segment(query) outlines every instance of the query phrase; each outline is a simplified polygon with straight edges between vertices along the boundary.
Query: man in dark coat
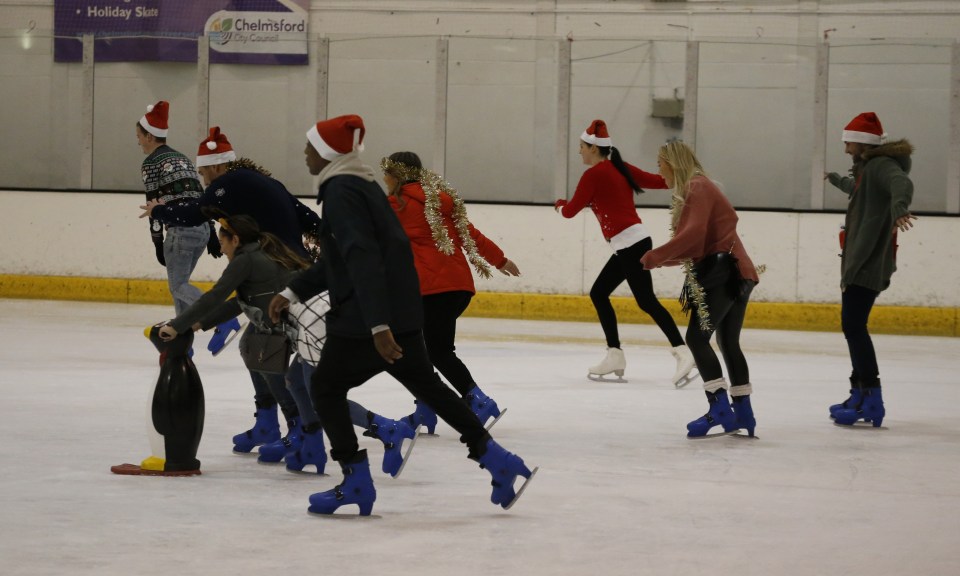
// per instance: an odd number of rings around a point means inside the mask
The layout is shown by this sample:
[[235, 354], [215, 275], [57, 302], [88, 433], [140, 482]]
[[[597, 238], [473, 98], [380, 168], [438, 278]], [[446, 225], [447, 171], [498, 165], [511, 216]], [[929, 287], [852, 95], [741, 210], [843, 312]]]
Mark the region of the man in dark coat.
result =
[[517, 499], [513, 486], [517, 475], [533, 476], [520, 458], [497, 445], [465, 402], [438, 378], [427, 355], [422, 335], [422, 302], [412, 252], [401, 225], [378, 183], [373, 170], [361, 162], [358, 152], [365, 130], [360, 116], [348, 115], [319, 122], [307, 132], [306, 161], [311, 173], [320, 177], [318, 198], [321, 208], [320, 242], [323, 258], [299, 277], [271, 303], [270, 314], [277, 319], [290, 301], [305, 300], [325, 289], [329, 289], [331, 309], [327, 316], [327, 337], [319, 363], [311, 381], [311, 396], [331, 443], [331, 456], [344, 468], [344, 482], [335, 489], [310, 496], [310, 512], [330, 514], [343, 504], [359, 504], [361, 516], [370, 513], [375, 495], [365, 450], [360, 450], [348, 411], [347, 392], [385, 370], [397, 379], [421, 402], [425, 402], [445, 421], [461, 434], [461, 441], [469, 447], [469, 455], [494, 475], [493, 502], [507, 508]]

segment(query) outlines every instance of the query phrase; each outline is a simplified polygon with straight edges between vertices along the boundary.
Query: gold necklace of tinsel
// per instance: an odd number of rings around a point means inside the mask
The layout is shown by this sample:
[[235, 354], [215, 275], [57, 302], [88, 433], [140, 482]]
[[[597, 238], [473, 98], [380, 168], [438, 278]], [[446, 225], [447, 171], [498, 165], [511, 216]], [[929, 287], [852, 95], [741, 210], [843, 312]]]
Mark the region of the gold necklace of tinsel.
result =
[[380, 165], [381, 169], [395, 177], [400, 183], [418, 181], [425, 193], [424, 214], [437, 250], [446, 255], [452, 255], [456, 249], [445, 225], [441, 209], [441, 193], [447, 193], [453, 200], [453, 208], [451, 217], [467, 258], [482, 278], [492, 277], [488, 263], [480, 255], [468, 228], [470, 224], [464, 203], [455, 189], [438, 174], [425, 168], [416, 168], [383, 157]]
[[271, 177], [271, 172], [267, 170], [247, 157], [241, 157], [235, 160], [227, 162], [226, 170], [230, 171], [241, 168], [249, 169], [260, 173], [267, 177]]
[[[712, 332], [713, 328], [710, 321], [709, 309], [706, 303], [705, 292], [697, 278], [692, 259], [684, 259], [682, 265], [685, 276], [685, 282], [683, 291], [681, 295], [682, 308], [686, 311], [695, 306], [701, 332]], [[672, 197], [671, 210], [672, 215], [670, 229], [672, 238], [676, 233], [676, 225], [685, 202], [676, 192]]]

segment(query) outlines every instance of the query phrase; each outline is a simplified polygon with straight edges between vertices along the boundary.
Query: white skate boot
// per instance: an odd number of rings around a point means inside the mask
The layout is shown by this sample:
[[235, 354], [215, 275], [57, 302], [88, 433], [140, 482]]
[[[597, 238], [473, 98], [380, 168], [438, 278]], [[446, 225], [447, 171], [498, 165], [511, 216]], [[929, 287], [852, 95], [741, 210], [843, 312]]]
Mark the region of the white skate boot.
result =
[[699, 376], [699, 372], [694, 372], [695, 364], [694, 358], [686, 345], [671, 348], [671, 353], [675, 358], [677, 362], [675, 374], [673, 376], [672, 381], [676, 388], [682, 388]]
[[[597, 365], [589, 368], [588, 374], [588, 378], [595, 381], [612, 382], [627, 382], [623, 377], [625, 369], [625, 357], [623, 351], [619, 348], [608, 348], [605, 358]], [[605, 378], [603, 377], [612, 373], [616, 375], [616, 379], [612, 378]]]

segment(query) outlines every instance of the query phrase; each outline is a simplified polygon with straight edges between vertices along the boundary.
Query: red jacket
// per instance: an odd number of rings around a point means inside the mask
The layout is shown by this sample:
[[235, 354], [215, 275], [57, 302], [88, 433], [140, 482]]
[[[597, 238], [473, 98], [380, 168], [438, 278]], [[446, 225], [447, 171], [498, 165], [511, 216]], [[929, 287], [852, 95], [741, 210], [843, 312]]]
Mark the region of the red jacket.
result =
[[[425, 196], [420, 183], [415, 182], [404, 185], [401, 189], [403, 207], [396, 196], [389, 196], [389, 200], [409, 238], [420, 283], [421, 295], [428, 295], [454, 291], [465, 291], [476, 293], [472, 272], [463, 251], [463, 247], [452, 218], [453, 200], [446, 192], [440, 194], [442, 216], [449, 236], [455, 247], [453, 254], [447, 256], [438, 250], [424, 212]], [[502, 267], [508, 261], [500, 248], [470, 224], [468, 229], [481, 257], [496, 268]]]
[[712, 254], [729, 253], [737, 260], [736, 264], [741, 278], [759, 283], [758, 274], [736, 230], [738, 219], [737, 213], [727, 198], [711, 180], [703, 176], [696, 176], [690, 180], [684, 205], [673, 238], [663, 245], [644, 254], [641, 261], [645, 268], [650, 269], [662, 266], [680, 265], [685, 259], [690, 259], [695, 263]]
[[[601, 227], [604, 238], [608, 240], [632, 225], [642, 223], [634, 204], [633, 192], [624, 176], [619, 173], [611, 161], [602, 161], [585, 171], [577, 186], [574, 196], [566, 203], [562, 203], [562, 215], [567, 218], [572, 218], [589, 204], [595, 214]], [[666, 183], [660, 175], [643, 171], [630, 164], [626, 164], [636, 184], [642, 188], [659, 189], [667, 188]]]

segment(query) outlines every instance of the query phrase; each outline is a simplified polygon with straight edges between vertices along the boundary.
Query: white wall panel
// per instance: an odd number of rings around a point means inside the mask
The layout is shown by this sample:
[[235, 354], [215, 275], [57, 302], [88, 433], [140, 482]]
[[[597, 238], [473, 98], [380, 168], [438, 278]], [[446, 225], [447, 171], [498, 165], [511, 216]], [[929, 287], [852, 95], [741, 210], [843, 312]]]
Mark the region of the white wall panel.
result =
[[[140, 198], [132, 194], [9, 192], [0, 193], [0, 274], [25, 274], [164, 279], [164, 271], [155, 261], [146, 222], [137, 218]], [[589, 211], [565, 220], [550, 207], [467, 204], [471, 221], [487, 236], [495, 241], [520, 268], [523, 276], [516, 278], [495, 273], [491, 279], [477, 279], [478, 290], [554, 294], [587, 294], [599, 270], [610, 256], [610, 248], [602, 239], [594, 216]], [[834, 303], [839, 301], [838, 233], [843, 214], [812, 214], [741, 211], [739, 231], [754, 263], [768, 267], [753, 297], [756, 301]], [[890, 289], [881, 295], [880, 305], [960, 307], [960, 266], [960, 231], [956, 217], [922, 217], [913, 230], [900, 235], [899, 264]], [[655, 270], [653, 283], [660, 298], [672, 298], [678, 295], [683, 278], [679, 267]], [[668, 239], [669, 212], [664, 209], [640, 209], [640, 213], [657, 246]], [[193, 279], [216, 280], [227, 262], [204, 256]], [[623, 286], [616, 295], [630, 294]]]

